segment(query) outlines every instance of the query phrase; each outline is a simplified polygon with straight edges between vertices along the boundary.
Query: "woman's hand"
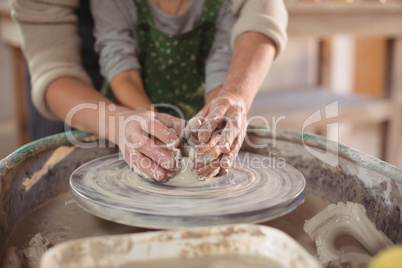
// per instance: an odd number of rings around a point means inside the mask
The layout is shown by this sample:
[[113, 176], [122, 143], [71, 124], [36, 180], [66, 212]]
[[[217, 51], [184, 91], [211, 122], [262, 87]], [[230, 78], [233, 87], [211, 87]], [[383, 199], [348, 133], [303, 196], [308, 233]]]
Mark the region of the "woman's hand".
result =
[[116, 113], [119, 122], [118, 133], [118, 144], [126, 162], [138, 172], [144, 176], [158, 181], [162, 181], [173, 175], [180, 166], [181, 155], [180, 150], [176, 149], [180, 144], [180, 137], [185, 125], [185, 121], [167, 114], [153, 112], [145, 109], [128, 110], [124, 108], [123, 110]]
[[214, 176], [220, 172], [226, 174], [229, 168], [233, 163], [240, 149], [245, 136], [247, 127], [246, 110], [242, 99], [234, 94], [220, 94], [207, 104], [194, 118], [190, 120], [187, 129], [192, 133], [196, 135], [201, 143], [198, 147], [200, 148], [194, 162], [194, 172], [200, 176]]
[[219, 167], [224, 174], [232, 164], [239, 151], [246, 134], [247, 123], [246, 116], [250, 108], [256, 94], [261, 85], [264, 78], [271, 65], [275, 55], [275, 43], [270, 39], [262, 34], [248, 31], [242, 34], [235, 39], [234, 50], [232, 59], [226, 80], [223, 86], [212, 91], [207, 96], [207, 104], [189, 123], [188, 129], [190, 129], [198, 135], [198, 139], [203, 143], [207, 143], [216, 130], [223, 129], [218, 144], [221, 153], [219, 164], [218, 168], [211, 163], [216, 163], [216, 152], [205, 152], [203, 158], [197, 156], [205, 162], [211, 159], [210, 164], [206, 163], [203, 165], [204, 169], [195, 164], [195, 172], [204, 174], [208, 172], [213, 175]]

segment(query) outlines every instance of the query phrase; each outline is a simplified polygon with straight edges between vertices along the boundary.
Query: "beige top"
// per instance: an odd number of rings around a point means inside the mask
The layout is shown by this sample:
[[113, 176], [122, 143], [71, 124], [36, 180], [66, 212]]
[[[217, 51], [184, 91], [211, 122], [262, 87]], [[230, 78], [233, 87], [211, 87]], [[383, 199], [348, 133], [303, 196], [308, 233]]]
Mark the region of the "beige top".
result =
[[[49, 110], [45, 101], [45, 95], [48, 85], [54, 80], [61, 77], [73, 77], [91, 85], [91, 81], [81, 64], [80, 49], [80, 39], [77, 33], [77, 27], [78, 19], [74, 12], [79, 5], [79, 0], [9, 0], [12, 8], [12, 15], [17, 24], [22, 37], [22, 43], [24, 54], [28, 61], [28, 66], [31, 74], [32, 94], [32, 102], [41, 114], [50, 119], [58, 120]], [[278, 56], [284, 50], [287, 40], [286, 30], [288, 17], [283, 0], [233, 0], [233, 13], [240, 16], [232, 31], [231, 41], [232, 47], [237, 36], [246, 31], [260, 32], [275, 42]]]

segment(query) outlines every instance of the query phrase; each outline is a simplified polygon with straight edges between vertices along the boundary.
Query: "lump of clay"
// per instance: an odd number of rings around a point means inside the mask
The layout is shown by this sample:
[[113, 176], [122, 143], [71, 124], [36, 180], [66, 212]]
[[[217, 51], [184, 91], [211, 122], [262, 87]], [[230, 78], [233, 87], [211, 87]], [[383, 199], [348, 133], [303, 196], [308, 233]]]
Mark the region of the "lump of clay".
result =
[[[221, 155], [220, 151], [218, 147], [214, 148], [218, 143], [220, 138], [220, 134], [215, 134], [206, 145], [199, 142], [196, 134], [191, 132], [187, 131], [186, 138], [185, 142], [178, 148], [173, 146], [169, 146], [166, 148], [172, 151], [176, 151], [176, 156], [175, 161], [178, 162], [176, 166], [179, 167], [176, 173], [184, 173], [183, 168], [188, 168], [192, 167], [196, 159], [204, 154], [213, 148], [216, 152], [216, 155]], [[218, 168], [207, 176], [200, 176], [193, 172], [198, 180], [203, 181], [210, 179], [218, 175], [220, 168]], [[144, 173], [134, 165], [131, 165], [132, 170], [139, 175], [146, 179], [153, 180], [151, 177]], [[208, 160], [210, 161], [215, 160], [219, 158], [212, 158]], [[135, 150], [132, 150], [131, 154], [135, 154]]]

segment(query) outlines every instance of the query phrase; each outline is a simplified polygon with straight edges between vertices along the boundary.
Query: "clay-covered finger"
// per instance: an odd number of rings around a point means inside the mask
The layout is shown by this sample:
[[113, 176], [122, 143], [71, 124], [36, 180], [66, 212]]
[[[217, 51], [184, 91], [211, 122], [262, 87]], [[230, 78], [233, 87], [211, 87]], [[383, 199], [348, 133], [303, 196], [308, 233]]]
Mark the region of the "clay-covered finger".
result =
[[197, 119], [202, 122], [205, 118], [209, 112], [210, 108], [210, 105], [205, 105], [191, 120], [190, 118], [189, 123], [194, 119], [195, 121], [192, 123], [196, 125], [191, 125], [191, 126], [194, 130], [198, 130], [201, 126], [203, 124], [199, 125], [198, 126], [198, 121], [193, 118], [198, 118]]
[[166, 171], [162, 168], [159, 166], [148, 157], [141, 153], [139, 150], [135, 149], [128, 149], [125, 159], [129, 166], [133, 169], [139, 174], [146, 178], [150, 178], [158, 181], [162, 181], [167, 178], [166, 174]]
[[185, 120], [181, 118], [175, 117], [171, 115], [163, 113], [158, 113], [157, 116], [158, 121], [159, 121], [165, 126], [168, 128], [173, 129], [178, 137], [181, 138], [182, 135], [186, 126], [186, 122]]
[[225, 120], [225, 116], [224, 116], [227, 110], [228, 106], [225, 104], [220, 104], [222, 105], [218, 105], [215, 107], [211, 108], [209, 113], [208, 114], [205, 118], [202, 125], [199, 130], [198, 137], [199, 140], [203, 143], [207, 143], [216, 129], [217, 129], [221, 122]]
[[198, 117], [192, 117], [194, 118], [190, 119], [186, 126], [184, 133], [186, 140], [190, 140], [192, 137], [196, 137], [197, 141], [198, 139], [198, 131], [199, 129], [202, 125], [202, 118]]
[[219, 142], [219, 145], [223, 153], [228, 153], [231, 149], [232, 145], [235, 140], [240, 134], [244, 128], [246, 128], [247, 123], [246, 122], [245, 115], [246, 114], [241, 111], [241, 107], [236, 106], [229, 109], [227, 114], [228, 116], [225, 127], [223, 130], [221, 134], [221, 138]]
[[215, 160], [221, 156], [221, 150], [217, 147], [213, 147], [196, 158], [194, 162], [194, 168], [197, 169], [206, 165], [210, 163]]
[[176, 168], [176, 164], [175, 157], [167, 150], [159, 146], [154, 142], [152, 142], [150, 138], [146, 137], [146, 140], [143, 147], [137, 148], [140, 152], [151, 159], [165, 169], [170, 170], [175, 170]]
[[220, 159], [216, 159], [210, 163], [198, 169], [194, 170], [193, 169], [194, 174], [200, 179], [207, 179], [216, 176], [219, 172], [221, 168], [220, 165]]
[[199, 156], [210, 150], [212, 148], [216, 146], [219, 142], [220, 138], [220, 134], [214, 134], [211, 139], [210, 139], [208, 143], [204, 144], [200, 144], [194, 147], [197, 149], [197, 156]]
[[138, 148], [143, 146], [146, 141], [147, 136], [149, 136], [140, 128], [136, 128], [132, 126], [134, 125], [129, 125], [125, 127], [127, 128], [121, 131], [126, 135], [122, 135], [119, 137], [120, 141], [119, 146], [122, 151], [123, 149], [124, 148]]
[[237, 138], [235, 142], [232, 145], [231, 150], [227, 153], [223, 155], [220, 161], [220, 166], [225, 170], [229, 169], [232, 166], [237, 155], [240, 150], [243, 140], [241, 137], [239, 138]]
[[166, 170], [166, 178], [168, 179], [172, 177], [176, 174], [176, 171], [172, 171]]
[[182, 154], [180, 149], [178, 148], [169, 148], [162, 142], [154, 137], [153, 138], [153, 142], [157, 145], [164, 149], [165, 149], [174, 157], [176, 161], [180, 161], [182, 158]]
[[175, 131], [171, 128], [167, 127], [161, 122], [157, 120], [149, 120], [148, 122], [148, 126], [147, 133], [155, 137], [168, 146], [178, 147], [180, 144], [180, 140]]

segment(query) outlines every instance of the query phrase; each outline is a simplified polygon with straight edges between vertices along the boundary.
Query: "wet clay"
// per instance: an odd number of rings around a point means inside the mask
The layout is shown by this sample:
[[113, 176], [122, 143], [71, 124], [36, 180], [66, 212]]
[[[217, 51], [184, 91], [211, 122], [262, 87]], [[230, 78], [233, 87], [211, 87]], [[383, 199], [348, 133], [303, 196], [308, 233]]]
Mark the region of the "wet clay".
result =
[[[73, 239], [106, 235], [134, 233], [150, 231], [147, 229], [131, 227], [112, 222], [96, 217], [77, 206], [71, 199], [68, 193], [62, 193], [56, 197], [50, 199], [41, 206], [31, 212], [24, 215], [16, 226], [9, 239], [7, 247], [11, 249], [9, 253], [18, 253], [12, 256], [22, 258], [21, 253], [23, 250], [29, 248], [29, 242], [38, 234], [49, 242], [48, 247]], [[305, 202], [292, 212], [276, 219], [262, 224], [274, 227], [283, 231], [290, 235], [312, 254], [316, 254], [317, 250], [314, 243], [303, 229], [304, 222], [326, 207], [330, 203], [312, 195], [306, 195]], [[211, 263], [218, 263], [225, 260], [210, 259]], [[190, 265], [192, 263], [183, 263], [189, 267], [196, 267]], [[36, 267], [33, 265], [24, 267]], [[236, 267], [234, 266], [222, 266], [225, 267]], [[213, 267], [223, 267], [221, 266], [210, 266]], [[16, 252], [17, 248], [21, 252]]]
[[[178, 268], [176, 267], [185, 268], [253, 268], [264, 268], [268, 267], [273, 268], [281, 268], [285, 267], [273, 260], [263, 256], [237, 255], [226, 255], [224, 256], [215, 256], [197, 257], [185, 259], [174, 258], [170, 259], [164, 259], [149, 261], [131, 263], [123, 266], [119, 266], [119, 268], [129, 268], [133, 267], [138, 268]], [[112, 266], [105, 268], [113, 268]]]
[[25, 248], [29, 245], [29, 241], [38, 233], [49, 241], [49, 247], [68, 240], [86, 237], [90, 237], [104, 235], [120, 234], [142, 232], [147, 231], [146, 229], [126, 226], [101, 219], [87, 212], [76, 205], [72, 200], [68, 192], [61, 194], [54, 198], [50, 199], [33, 211], [23, 216], [13, 231], [7, 243], [8, 247], [14, 246], [21, 249]]

